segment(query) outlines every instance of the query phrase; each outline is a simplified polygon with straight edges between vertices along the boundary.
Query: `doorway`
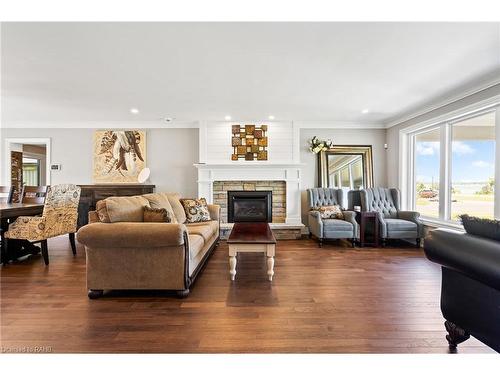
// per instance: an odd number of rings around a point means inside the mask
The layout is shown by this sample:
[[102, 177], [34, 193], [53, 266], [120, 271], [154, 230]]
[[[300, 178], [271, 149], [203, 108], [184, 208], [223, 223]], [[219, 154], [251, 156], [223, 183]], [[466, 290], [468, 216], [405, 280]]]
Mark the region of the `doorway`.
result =
[[50, 139], [46, 138], [10, 138], [6, 139], [5, 162], [4, 169], [6, 173], [3, 177], [4, 182], [14, 187], [12, 202], [18, 202], [20, 198], [19, 196], [23, 186], [41, 186], [50, 185]]

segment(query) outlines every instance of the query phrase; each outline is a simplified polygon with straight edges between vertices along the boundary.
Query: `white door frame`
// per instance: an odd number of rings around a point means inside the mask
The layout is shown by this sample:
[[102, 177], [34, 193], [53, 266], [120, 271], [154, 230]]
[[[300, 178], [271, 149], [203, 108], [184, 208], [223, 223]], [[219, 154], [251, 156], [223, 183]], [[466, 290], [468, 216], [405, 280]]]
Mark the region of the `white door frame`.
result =
[[5, 138], [4, 164], [1, 169], [4, 171], [3, 178], [3, 185], [10, 185], [11, 165], [10, 161], [11, 145], [16, 143], [25, 144], [38, 144], [36, 145], [44, 144], [46, 148], [46, 186], [51, 184], [51, 138], [31, 138], [17, 137], [15, 138]]

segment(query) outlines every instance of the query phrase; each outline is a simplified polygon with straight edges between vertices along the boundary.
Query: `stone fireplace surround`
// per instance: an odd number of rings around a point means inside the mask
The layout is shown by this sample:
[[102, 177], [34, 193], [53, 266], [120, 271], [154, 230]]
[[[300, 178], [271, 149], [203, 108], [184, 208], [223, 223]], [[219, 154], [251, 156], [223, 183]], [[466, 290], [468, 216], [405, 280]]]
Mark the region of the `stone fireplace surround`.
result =
[[286, 216], [286, 185], [285, 181], [213, 181], [213, 203], [221, 206], [221, 223], [227, 223], [228, 213], [228, 191], [272, 191], [272, 223], [284, 223]]
[[302, 164], [297, 163], [289, 164], [282, 164], [254, 161], [256, 162], [210, 163], [204, 164], [200, 163], [194, 165], [198, 170], [198, 196], [207, 198], [208, 203], [220, 204], [226, 210], [222, 212], [223, 221], [221, 228], [223, 237], [229, 233], [233, 223], [224, 223], [227, 219], [227, 190], [252, 190], [273, 190], [273, 222], [270, 226], [278, 239], [286, 239], [297, 238], [301, 236], [301, 230], [305, 227], [301, 222], [300, 208], [301, 204], [300, 200], [301, 170]]

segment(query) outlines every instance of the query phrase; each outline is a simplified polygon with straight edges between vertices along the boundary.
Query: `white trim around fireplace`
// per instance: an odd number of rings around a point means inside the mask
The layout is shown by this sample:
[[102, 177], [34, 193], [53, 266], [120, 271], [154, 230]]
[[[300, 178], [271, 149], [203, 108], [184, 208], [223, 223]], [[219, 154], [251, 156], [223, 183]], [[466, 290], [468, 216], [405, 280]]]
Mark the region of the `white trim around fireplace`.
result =
[[280, 163], [258, 162], [257, 161], [250, 164], [241, 162], [210, 164], [193, 164], [198, 170], [198, 196], [206, 198], [210, 204], [213, 198], [213, 181], [286, 181], [286, 215], [285, 224], [301, 225], [301, 168], [304, 164], [298, 163], [284, 164]]

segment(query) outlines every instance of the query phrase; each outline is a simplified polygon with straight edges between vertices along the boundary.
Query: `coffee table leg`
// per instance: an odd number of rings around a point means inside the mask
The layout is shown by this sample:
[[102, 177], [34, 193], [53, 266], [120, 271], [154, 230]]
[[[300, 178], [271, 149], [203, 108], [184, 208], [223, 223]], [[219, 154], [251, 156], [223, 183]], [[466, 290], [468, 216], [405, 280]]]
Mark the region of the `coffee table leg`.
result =
[[274, 258], [275, 257], [271, 256], [267, 258], [267, 263], [268, 269], [267, 273], [269, 278], [269, 282], [270, 280], [271, 282], [274, 274]]
[[230, 270], [231, 280], [233, 281], [235, 280], [236, 270], [236, 264], [237, 262], [236, 257], [237, 256], [233, 255], [229, 257]]
[[267, 259], [267, 264], [268, 270], [267, 272], [269, 280], [271, 282], [274, 274], [274, 263], [275, 249], [275, 245], [273, 244], [268, 244], [267, 247], [266, 251]]

